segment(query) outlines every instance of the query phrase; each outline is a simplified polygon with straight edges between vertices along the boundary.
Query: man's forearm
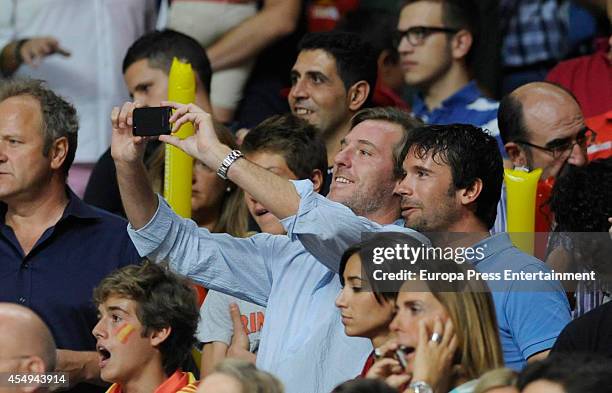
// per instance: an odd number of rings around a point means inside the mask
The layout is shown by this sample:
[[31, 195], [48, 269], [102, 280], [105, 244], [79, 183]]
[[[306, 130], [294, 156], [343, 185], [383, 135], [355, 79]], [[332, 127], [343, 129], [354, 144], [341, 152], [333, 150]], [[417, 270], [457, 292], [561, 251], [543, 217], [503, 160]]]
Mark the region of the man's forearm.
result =
[[158, 202], [157, 197], [153, 191], [149, 182], [144, 164], [141, 162], [131, 164], [116, 161], [117, 177], [122, 203], [129, 221], [135, 229], [141, 228], [147, 224], [154, 215], [158, 207]]
[[263, 49], [280, 38], [289, 34], [295, 30], [299, 16], [301, 0], [267, 0], [262, 10], [227, 33], [207, 50], [213, 71], [217, 71], [237, 66], [247, 60], [254, 57]]
[[268, 210], [279, 219], [283, 219], [296, 214], [298, 210], [300, 202], [300, 197], [295, 188], [291, 182], [249, 161], [245, 159], [239, 159], [230, 168], [228, 172], [229, 179], [251, 195]]

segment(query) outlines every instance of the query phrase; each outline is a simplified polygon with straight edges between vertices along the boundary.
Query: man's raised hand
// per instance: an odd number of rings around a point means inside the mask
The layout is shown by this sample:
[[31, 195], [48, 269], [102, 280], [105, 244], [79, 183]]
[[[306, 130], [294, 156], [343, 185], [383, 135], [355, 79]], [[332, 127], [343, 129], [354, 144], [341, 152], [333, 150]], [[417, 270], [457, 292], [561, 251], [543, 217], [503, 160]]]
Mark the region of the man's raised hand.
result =
[[132, 128], [133, 120], [132, 116], [134, 109], [141, 106], [139, 103], [126, 102], [120, 107], [114, 107], [111, 113], [112, 134], [111, 145], [111, 154], [116, 163], [132, 163], [142, 161], [146, 144], [146, 140], [144, 137], [134, 136]]
[[195, 135], [184, 139], [181, 139], [174, 135], [160, 135], [159, 140], [177, 147], [186, 153], [202, 162], [211, 169], [216, 170], [230, 150], [227, 146], [223, 145], [218, 139], [214, 128], [212, 116], [194, 104], [182, 104], [174, 102], [165, 101], [160, 104], [165, 106], [169, 106], [176, 109], [169, 121], [173, 124], [172, 133], [177, 132], [182, 125], [188, 122], [193, 123], [195, 129]]

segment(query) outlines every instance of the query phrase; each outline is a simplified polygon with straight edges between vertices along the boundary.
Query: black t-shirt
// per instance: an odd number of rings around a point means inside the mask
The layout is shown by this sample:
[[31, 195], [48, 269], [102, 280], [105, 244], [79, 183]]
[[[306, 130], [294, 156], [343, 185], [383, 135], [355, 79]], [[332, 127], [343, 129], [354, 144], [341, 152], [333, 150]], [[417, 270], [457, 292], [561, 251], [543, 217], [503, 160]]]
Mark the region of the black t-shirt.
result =
[[608, 302], [583, 315], [566, 326], [559, 336], [550, 353], [573, 353], [584, 352], [600, 354], [607, 357], [612, 358], [612, 302]]

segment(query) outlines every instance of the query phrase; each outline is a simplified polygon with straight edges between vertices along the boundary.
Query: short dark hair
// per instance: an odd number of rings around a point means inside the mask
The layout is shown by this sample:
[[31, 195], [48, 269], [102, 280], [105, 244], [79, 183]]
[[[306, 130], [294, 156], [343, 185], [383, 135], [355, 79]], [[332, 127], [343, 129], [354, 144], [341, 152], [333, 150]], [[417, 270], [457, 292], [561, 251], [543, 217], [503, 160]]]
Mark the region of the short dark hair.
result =
[[472, 44], [466, 58], [466, 63], [471, 67], [473, 64], [475, 48], [479, 47], [480, 31], [479, 8], [477, 2], [473, 0], [405, 0], [401, 7], [402, 9], [409, 4], [421, 1], [425, 1], [441, 3], [442, 7], [442, 21], [445, 27], [461, 30], [462, 29], [469, 31], [472, 36]]
[[190, 63], [195, 73], [197, 74], [207, 93], [210, 94], [212, 71], [210, 63], [205, 50], [196, 40], [189, 36], [173, 30], [166, 29], [161, 31], [154, 31], [146, 34], [137, 39], [129, 48], [124, 58], [122, 68], [123, 74], [134, 63], [140, 60], [146, 59], [151, 67], [157, 68], [169, 74], [172, 63], [174, 57]]
[[423, 158], [429, 154], [436, 163], [449, 165], [455, 190], [470, 187], [477, 179], [481, 179], [483, 185], [482, 190], [476, 201], [476, 210], [475, 214], [489, 229], [493, 226], [497, 213], [497, 205], [500, 198], [503, 176], [503, 161], [495, 138], [479, 127], [463, 124], [452, 124], [448, 125], [431, 125], [414, 129], [409, 135], [401, 156], [403, 160], [412, 148], [418, 158]]
[[526, 126], [523, 112], [522, 103], [512, 94], [507, 94], [501, 99], [497, 115], [500, 134], [503, 143], [513, 142], [519, 140], [528, 140], [528, 131]]
[[570, 357], [568, 354], [554, 354], [541, 361], [530, 364], [519, 374], [517, 386], [521, 391], [528, 385], [533, 382], [540, 380], [545, 380], [561, 385], [564, 392], [569, 393], [592, 393], [605, 391], [609, 392], [612, 385], [612, 360], [593, 354], [588, 354], [572, 353]]
[[300, 179], [310, 179], [314, 170], [320, 170], [325, 179], [327, 172], [327, 156], [326, 147], [315, 128], [306, 121], [291, 114], [273, 116], [265, 120], [247, 133], [241, 146], [242, 152], [246, 154], [265, 151], [282, 155], [289, 169]]
[[41, 109], [41, 132], [44, 139], [43, 154], [46, 158], [55, 140], [64, 137], [68, 140], [68, 149], [66, 157], [61, 168], [66, 177], [74, 160], [77, 146], [79, 123], [77, 113], [75, 107], [63, 98], [59, 96], [49, 88], [44, 81], [32, 79], [15, 79], [0, 84], [0, 102], [12, 97], [23, 96], [30, 96], [39, 102]]
[[401, 126], [403, 134], [401, 139], [393, 149], [394, 171], [396, 177], [400, 178], [403, 173], [402, 165], [403, 163], [402, 152], [409, 133], [414, 129], [425, 125], [419, 120], [406, 111], [395, 107], [375, 107], [373, 108], [366, 108], [359, 111], [351, 118], [351, 130], [360, 123], [369, 120], [375, 120], [384, 121]]
[[129, 265], [115, 271], [105, 278], [101, 282], [94, 290], [93, 299], [97, 307], [112, 296], [119, 296], [131, 299], [138, 303], [137, 310], [137, 316], [143, 327], [142, 335], [144, 336], [152, 330], [157, 330], [167, 327], [172, 327], [171, 332], [167, 339], [160, 344], [160, 349], [164, 371], [168, 375], [174, 373], [191, 353], [191, 347], [196, 341], [194, 337], [199, 319], [199, 310], [196, 303], [196, 292], [186, 279], [171, 272], [166, 266], [152, 263], [146, 261], [139, 265]]
[[337, 31], [326, 32], [308, 33], [303, 37], [298, 46], [299, 51], [318, 50], [323, 50], [335, 59], [338, 74], [347, 90], [353, 85], [360, 81], [366, 81], [370, 87], [370, 91], [365, 105], [369, 105], [375, 88], [377, 76], [377, 57], [371, 45], [363, 41], [357, 34], [353, 33]]

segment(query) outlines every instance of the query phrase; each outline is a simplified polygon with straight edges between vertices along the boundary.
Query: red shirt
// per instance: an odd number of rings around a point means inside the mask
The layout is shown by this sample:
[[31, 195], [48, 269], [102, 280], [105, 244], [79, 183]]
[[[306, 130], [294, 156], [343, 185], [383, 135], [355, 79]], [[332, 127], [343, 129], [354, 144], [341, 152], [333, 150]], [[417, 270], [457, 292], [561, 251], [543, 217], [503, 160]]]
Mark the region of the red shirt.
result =
[[[177, 371], [174, 373], [156, 389], [154, 393], [196, 393], [198, 383], [192, 373]], [[116, 383], [108, 389], [106, 393], [122, 393], [122, 386]]]
[[585, 120], [586, 125], [595, 131], [597, 134], [595, 141], [589, 145], [587, 152], [589, 161], [600, 158], [605, 158], [612, 157], [612, 109], [607, 112], [600, 115], [589, 118]]
[[550, 71], [546, 79], [551, 82], [556, 83], [570, 90], [576, 97], [586, 118], [602, 114], [612, 109], [612, 65], [607, 56], [609, 49], [608, 38], [597, 41], [597, 51], [593, 54], [588, 56], [584, 56], [561, 62]]

